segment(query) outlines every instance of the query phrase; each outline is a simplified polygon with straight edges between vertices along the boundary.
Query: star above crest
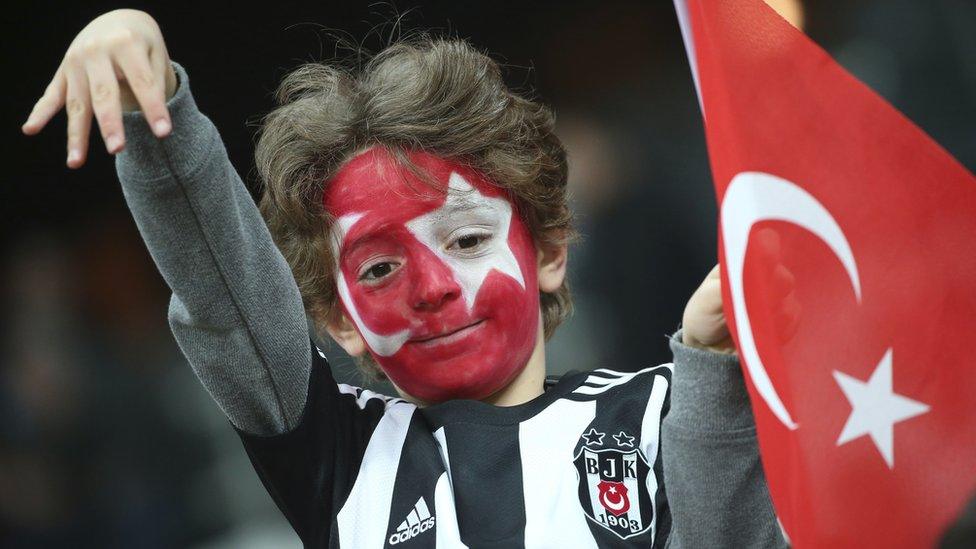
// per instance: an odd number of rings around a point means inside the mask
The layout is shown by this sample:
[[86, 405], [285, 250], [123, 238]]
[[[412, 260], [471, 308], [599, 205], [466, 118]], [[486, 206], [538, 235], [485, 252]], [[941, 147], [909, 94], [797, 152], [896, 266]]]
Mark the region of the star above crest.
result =
[[635, 437], [627, 435], [623, 430], [618, 434], [613, 436], [618, 445], [622, 447], [625, 446], [630, 447], [634, 447], [634, 443]]
[[582, 438], [586, 440], [587, 445], [593, 444], [594, 445], [603, 445], [602, 440], [606, 433], [600, 432], [595, 430], [595, 428], [591, 428], [588, 432], [582, 435]]

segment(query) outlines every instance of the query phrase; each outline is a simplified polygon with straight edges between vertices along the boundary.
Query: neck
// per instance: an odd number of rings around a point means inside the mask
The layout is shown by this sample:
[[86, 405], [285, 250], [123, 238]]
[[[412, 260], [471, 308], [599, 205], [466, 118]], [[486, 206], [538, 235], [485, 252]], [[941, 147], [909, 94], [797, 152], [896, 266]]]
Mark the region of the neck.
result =
[[543, 394], [546, 371], [544, 335], [541, 317], [540, 319], [536, 345], [526, 365], [513, 381], [495, 393], [484, 399], [483, 402], [499, 406], [513, 406], [525, 403]]

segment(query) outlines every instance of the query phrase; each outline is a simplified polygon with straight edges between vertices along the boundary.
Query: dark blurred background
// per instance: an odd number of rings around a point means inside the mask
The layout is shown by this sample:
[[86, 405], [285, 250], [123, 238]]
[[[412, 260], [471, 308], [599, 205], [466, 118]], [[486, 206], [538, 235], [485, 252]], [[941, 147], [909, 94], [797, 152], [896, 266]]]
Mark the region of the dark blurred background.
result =
[[[0, 189], [0, 547], [272, 548], [300, 546], [256, 478], [235, 434], [180, 356], [165, 320], [168, 291], [142, 244], [119, 191], [113, 162], [95, 131], [86, 166], [77, 172], [65, 168], [65, 122], [60, 114], [40, 136], [28, 138], [19, 129], [74, 36], [95, 16], [120, 6], [147, 10], [160, 24], [172, 58], [187, 67], [197, 104], [219, 127], [234, 165], [253, 184], [253, 121], [272, 107], [271, 93], [285, 72], [303, 62], [330, 58], [337, 51], [328, 31], [341, 31], [374, 52], [388, 40], [396, 19], [402, 31], [432, 29], [467, 38], [505, 65], [510, 84], [555, 107], [561, 136], [570, 152], [571, 182], [582, 242], [571, 250], [571, 280], [578, 311], [549, 344], [548, 361], [552, 373], [599, 367], [633, 370], [671, 360], [665, 336], [677, 328], [685, 301], [716, 260], [716, 209], [698, 108], [671, 1], [466, 2], [405, 0], [391, 3], [276, 2], [252, 7], [245, 3], [44, 4], [30, 1], [3, 10], [4, 162], [10, 169]], [[781, 1], [773, 2], [846, 67], [893, 103], [972, 170], [976, 163], [976, 3], [967, 0]], [[357, 383], [350, 359], [331, 349], [341, 378]]]

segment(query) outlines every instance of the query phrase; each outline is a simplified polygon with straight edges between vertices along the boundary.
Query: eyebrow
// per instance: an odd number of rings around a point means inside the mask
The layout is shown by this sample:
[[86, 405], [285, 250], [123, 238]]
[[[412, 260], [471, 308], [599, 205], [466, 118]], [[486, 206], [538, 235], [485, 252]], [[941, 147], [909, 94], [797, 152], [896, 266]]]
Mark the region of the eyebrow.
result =
[[[441, 206], [446, 217], [450, 217], [456, 214], [462, 214], [482, 209], [483, 205], [466, 197], [463, 197], [448, 205]], [[380, 228], [372, 230], [360, 234], [350, 240], [347, 233], [344, 237], [341, 249], [348, 252], [353, 250], [364, 242], [382, 233], [389, 226], [384, 224]], [[485, 213], [489, 215], [496, 212], [491, 208], [486, 208]], [[404, 221], [403, 225], [409, 223], [412, 219]]]
[[444, 215], [441, 217], [450, 217], [456, 214], [464, 214], [477, 211], [489, 216], [493, 216], [497, 214], [496, 208], [486, 204], [476, 199], [472, 199], [465, 196], [455, 198], [453, 202], [440, 207]]
[[456, 202], [444, 208], [451, 212], [465, 212], [473, 210], [478, 209], [481, 205], [474, 201], [470, 200], [466, 198], [461, 198]]
[[376, 236], [379, 231], [370, 231], [359, 235], [352, 239], [345, 239], [340, 248], [340, 252], [344, 252], [349, 253], [362, 244]]

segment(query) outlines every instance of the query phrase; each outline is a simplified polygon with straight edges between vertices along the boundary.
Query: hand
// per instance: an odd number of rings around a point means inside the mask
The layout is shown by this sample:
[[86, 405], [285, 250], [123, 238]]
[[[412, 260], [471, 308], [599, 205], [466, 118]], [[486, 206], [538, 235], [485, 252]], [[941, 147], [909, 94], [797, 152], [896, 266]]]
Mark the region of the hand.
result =
[[[682, 342], [686, 345], [719, 353], [732, 354], [736, 352], [723, 311], [720, 268], [717, 264], [688, 301], [683, 316]], [[773, 314], [780, 342], [784, 342], [792, 338], [797, 328], [801, 309], [794, 290], [795, 280], [793, 275], [781, 261], [779, 235], [773, 229], [761, 229], [754, 240], [761, 267], [770, 273], [768, 290], [770, 299], [762, 302], [771, 304], [768, 314]]]
[[124, 149], [125, 141], [121, 112], [141, 110], [158, 138], [168, 136], [173, 126], [165, 102], [175, 94], [177, 82], [159, 26], [152, 17], [142, 11], [123, 9], [106, 13], [93, 20], [74, 38], [54, 76], [22, 127], [22, 133], [32, 136], [40, 132], [57, 112], [67, 105], [67, 167], [74, 169], [81, 167], [86, 159], [92, 114], [96, 117], [106, 148], [111, 155]]
[[728, 354], [735, 354], [735, 347], [728, 328], [722, 306], [720, 266], [716, 265], [708, 274], [689, 300], [684, 311], [682, 323], [682, 342], [686, 345], [711, 351]]

